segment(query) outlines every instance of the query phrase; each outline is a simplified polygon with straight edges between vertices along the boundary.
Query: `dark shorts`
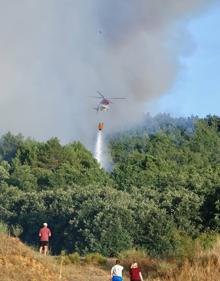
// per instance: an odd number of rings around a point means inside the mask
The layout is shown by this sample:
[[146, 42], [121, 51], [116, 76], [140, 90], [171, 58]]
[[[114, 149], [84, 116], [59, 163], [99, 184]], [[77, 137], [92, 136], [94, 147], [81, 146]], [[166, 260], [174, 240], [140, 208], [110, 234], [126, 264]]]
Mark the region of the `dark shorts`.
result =
[[40, 241], [40, 246], [42, 247], [50, 245], [49, 244], [49, 242], [47, 241]]

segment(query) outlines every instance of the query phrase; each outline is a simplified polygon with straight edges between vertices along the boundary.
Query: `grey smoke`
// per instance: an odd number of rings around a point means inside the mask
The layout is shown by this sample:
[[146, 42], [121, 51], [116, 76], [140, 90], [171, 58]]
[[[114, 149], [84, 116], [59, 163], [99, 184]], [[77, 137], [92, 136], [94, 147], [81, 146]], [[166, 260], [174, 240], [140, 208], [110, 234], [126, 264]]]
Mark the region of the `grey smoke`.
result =
[[[174, 83], [179, 67], [179, 57], [187, 53], [193, 49], [193, 42], [185, 27], [187, 21], [192, 17], [205, 10], [208, 3], [215, 2], [210, 0], [36, 0], [0, 0], [0, 132], [10, 131], [43, 140], [56, 136], [64, 142], [79, 140], [89, 146], [93, 143], [99, 120], [104, 121], [107, 131], [120, 129], [139, 119], [147, 101], [154, 99], [165, 93]], [[118, 96], [127, 97], [127, 101], [119, 101], [113, 104], [110, 112], [98, 114], [92, 109], [97, 101], [88, 97], [96, 94], [96, 90], [100, 90], [107, 96]]]

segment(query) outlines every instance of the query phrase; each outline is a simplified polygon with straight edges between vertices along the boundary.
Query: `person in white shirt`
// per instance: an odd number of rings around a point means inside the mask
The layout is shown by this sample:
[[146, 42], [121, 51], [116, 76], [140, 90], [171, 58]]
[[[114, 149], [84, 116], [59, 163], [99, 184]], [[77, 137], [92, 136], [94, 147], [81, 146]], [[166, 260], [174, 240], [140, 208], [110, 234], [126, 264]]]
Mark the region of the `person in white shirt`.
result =
[[120, 265], [120, 259], [119, 261], [117, 258], [116, 263], [111, 269], [111, 280], [114, 281], [122, 281], [122, 272], [124, 268], [124, 267]]

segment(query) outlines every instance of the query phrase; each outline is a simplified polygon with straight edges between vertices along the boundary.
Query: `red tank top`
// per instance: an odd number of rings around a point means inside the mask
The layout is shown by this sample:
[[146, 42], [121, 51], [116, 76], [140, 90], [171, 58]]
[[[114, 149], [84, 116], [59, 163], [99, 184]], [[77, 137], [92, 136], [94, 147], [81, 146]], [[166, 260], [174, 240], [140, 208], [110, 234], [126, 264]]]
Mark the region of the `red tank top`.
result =
[[140, 271], [141, 273], [140, 268], [131, 268], [130, 271], [130, 279], [133, 280], [141, 280], [140, 275]]

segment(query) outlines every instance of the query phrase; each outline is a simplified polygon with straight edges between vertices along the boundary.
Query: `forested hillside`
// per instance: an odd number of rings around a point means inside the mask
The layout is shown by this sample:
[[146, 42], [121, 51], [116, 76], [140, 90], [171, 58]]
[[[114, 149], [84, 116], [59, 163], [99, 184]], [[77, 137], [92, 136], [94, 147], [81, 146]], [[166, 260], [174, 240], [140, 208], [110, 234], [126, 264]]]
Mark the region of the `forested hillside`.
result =
[[113, 256], [124, 250], [138, 247], [144, 249], [153, 256], [182, 255], [186, 249], [191, 247], [196, 239], [200, 239], [208, 232], [220, 230], [220, 118], [215, 116], [209, 116], [203, 119], [195, 118], [177, 119], [161, 115], [154, 118], [147, 118], [144, 125], [129, 132], [112, 136], [108, 143], [113, 161], [113, 170], [110, 174], [100, 168], [90, 152], [81, 144], [77, 142], [62, 146], [57, 138], [53, 138], [44, 143], [29, 139], [25, 139], [21, 135], [15, 136], [9, 133], [0, 138], [0, 220], [8, 224], [11, 233], [20, 234], [21, 239], [33, 245], [37, 245], [38, 239], [38, 231], [44, 221], [48, 222], [53, 234], [51, 245], [53, 253], [58, 253], [63, 249], [69, 252], [77, 251], [82, 254], [96, 251], [108, 256]]

